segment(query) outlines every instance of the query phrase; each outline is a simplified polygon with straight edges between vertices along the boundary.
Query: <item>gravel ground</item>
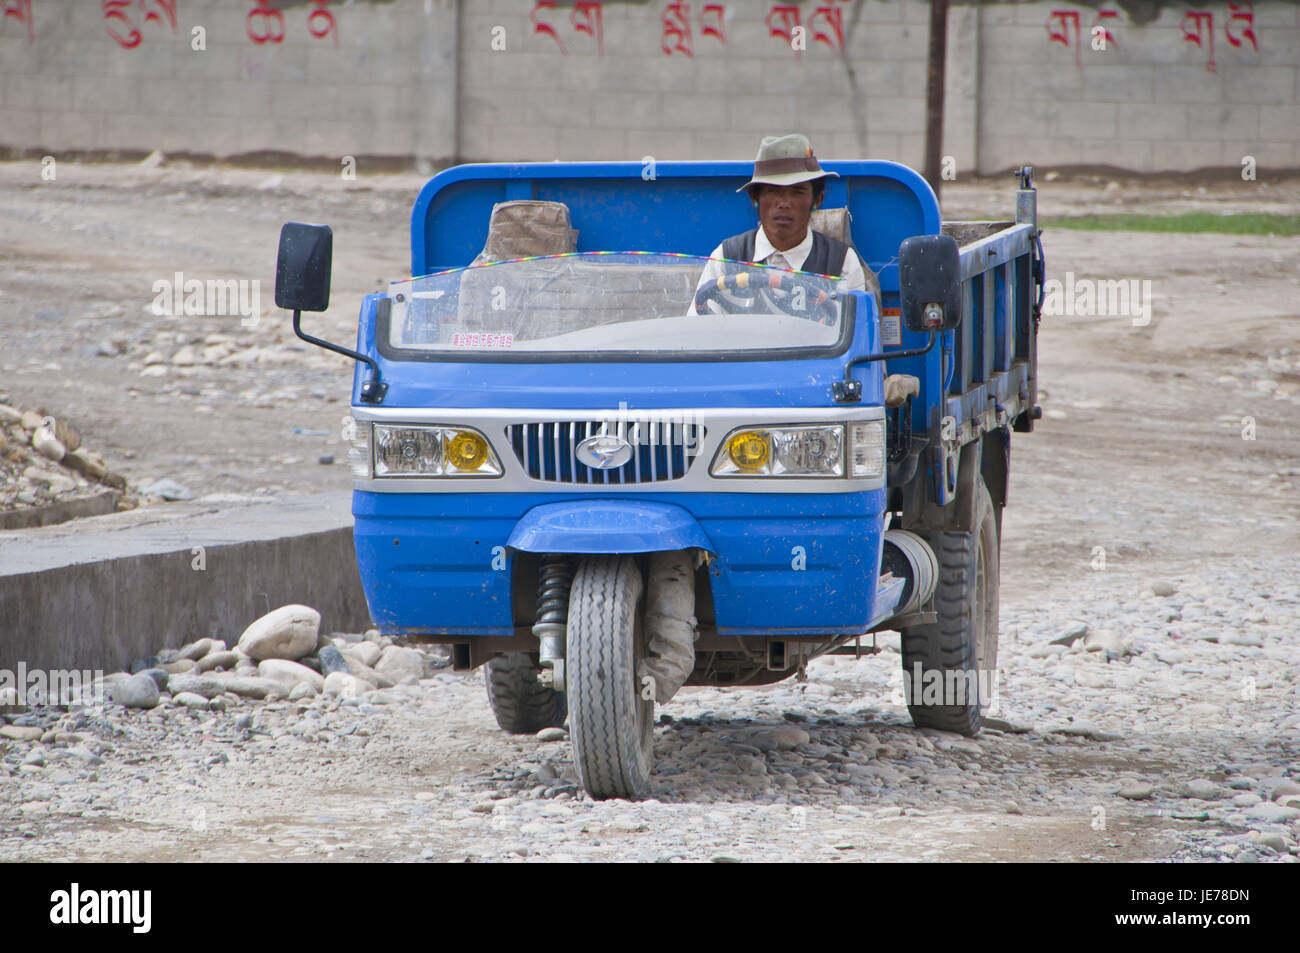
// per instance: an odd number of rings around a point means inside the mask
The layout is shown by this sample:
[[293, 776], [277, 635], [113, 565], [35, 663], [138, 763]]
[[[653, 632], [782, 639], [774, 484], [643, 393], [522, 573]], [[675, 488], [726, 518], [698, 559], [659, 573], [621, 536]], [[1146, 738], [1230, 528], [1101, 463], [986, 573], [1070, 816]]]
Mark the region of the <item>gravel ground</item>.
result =
[[[1300, 858], [1300, 719], [1293, 635], [1300, 623], [1300, 586], [1280, 567], [1245, 565], [1234, 575], [1196, 572], [1169, 582], [1170, 596], [1135, 590], [1122, 576], [1097, 573], [1074, 595], [1043, 603], [1006, 601], [996, 725], [975, 739], [911, 727], [901, 697], [896, 635], [881, 636], [879, 658], [817, 660], [807, 680], [745, 691], [686, 689], [659, 713], [654, 797], [642, 803], [590, 801], [577, 788], [567, 741], [502, 735], [486, 706], [481, 673], [446, 673], [346, 700], [322, 697], [297, 703], [244, 701], [215, 713], [168, 703], [150, 712], [108, 705], [66, 714], [37, 710], [12, 720], [57, 732], [38, 742], [9, 744], [0, 771], [0, 860], [334, 859], [433, 860], [1184, 860], [1294, 862]], [[1243, 601], [1227, 595], [1248, 585], [1253, 594]]]

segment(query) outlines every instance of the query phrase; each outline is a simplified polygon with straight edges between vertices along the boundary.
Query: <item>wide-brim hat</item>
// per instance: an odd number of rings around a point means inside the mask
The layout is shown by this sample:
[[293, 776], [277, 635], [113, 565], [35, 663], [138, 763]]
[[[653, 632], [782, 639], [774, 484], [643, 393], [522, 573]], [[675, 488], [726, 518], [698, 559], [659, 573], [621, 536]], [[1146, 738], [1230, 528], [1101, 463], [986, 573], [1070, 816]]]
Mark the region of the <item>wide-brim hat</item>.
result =
[[821, 169], [807, 137], [799, 134], [791, 134], [783, 136], [771, 136], [763, 138], [754, 165], [754, 170], [751, 180], [737, 192], [745, 191], [754, 185], [765, 184], [777, 186], [788, 186], [832, 176], [838, 177], [837, 173]]

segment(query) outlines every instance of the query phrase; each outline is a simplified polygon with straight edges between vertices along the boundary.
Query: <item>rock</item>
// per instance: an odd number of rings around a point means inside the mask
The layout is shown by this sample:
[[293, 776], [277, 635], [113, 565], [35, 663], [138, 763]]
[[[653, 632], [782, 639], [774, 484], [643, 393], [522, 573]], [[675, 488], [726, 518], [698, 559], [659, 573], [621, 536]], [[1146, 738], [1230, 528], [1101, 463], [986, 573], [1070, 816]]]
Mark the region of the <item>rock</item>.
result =
[[1275, 833], [1261, 834], [1257, 840], [1259, 844], [1270, 848], [1279, 853], [1283, 853], [1288, 850], [1285, 838], [1281, 834]]
[[277, 682], [281, 685], [283, 694], [287, 695], [299, 682], [306, 682], [319, 692], [324, 689], [324, 679], [322, 675], [295, 661], [281, 658], [267, 658], [260, 662], [258, 668], [260, 676]]
[[1300, 795], [1300, 783], [1287, 779], [1282, 779], [1272, 786], [1270, 795], [1270, 799], [1274, 801], [1280, 801], [1287, 797]]
[[158, 496], [168, 500], [186, 501], [194, 499], [194, 494], [188, 489], [172, 480], [164, 478], [156, 481], [148, 486], [141, 488], [140, 492], [147, 496]]
[[395, 683], [391, 680], [365, 665], [350, 654], [344, 653], [343, 656], [351, 674], [367, 683], [373, 688], [391, 687]]
[[33, 466], [27, 466], [22, 473], [22, 478], [31, 482], [46, 485], [51, 495], [57, 495], [75, 490], [77, 485], [75, 480], [65, 475]]
[[358, 660], [364, 665], [368, 667], [373, 668], [379, 660], [382, 654], [381, 648], [373, 642], [367, 641], [363, 641], [351, 647], [351, 651]]
[[39, 739], [43, 733], [42, 729], [38, 727], [33, 727], [13, 725], [5, 725], [0, 728], [0, 737], [4, 737], [17, 741], [34, 741]]
[[1215, 800], [1222, 797], [1222, 792], [1217, 784], [1203, 779], [1195, 779], [1185, 783], [1181, 790], [1181, 797], [1205, 800]]
[[168, 689], [174, 696], [183, 693], [191, 693], [200, 695], [206, 699], [214, 698], [223, 693], [227, 687], [222, 681], [206, 675], [184, 674], [170, 676], [168, 683]]
[[391, 680], [395, 684], [402, 684], [406, 682], [417, 682], [424, 675], [424, 655], [419, 649], [391, 646], [384, 649], [374, 668], [377, 673]]
[[187, 691], [184, 691], [174, 694], [173, 699], [175, 703], [184, 707], [195, 709], [206, 710], [209, 708], [209, 698], [193, 692]]
[[214, 670], [218, 668], [233, 670], [241, 659], [241, 655], [233, 651], [218, 651], [209, 653], [197, 661], [194, 669], [196, 673], [202, 673]]
[[1148, 783], [1139, 782], [1123, 786], [1118, 792], [1119, 797], [1132, 800], [1144, 800], [1152, 797], [1155, 789], [1154, 786]]
[[63, 460], [67, 452], [66, 447], [55, 436], [49, 428], [42, 426], [33, 433], [32, 440], [33, 447], [43, 456], [57, 463]]
[[1024, 813], [1016, 801], [1010, 801], [1005, 808], [1005, 813], [1015, 815], [1020, 815]]
[[158, 705], [160, 692], [157, 684], [152, 677], [143, 673], [138, 673], [116, 682], [111, 691], [111, 700], [126, 707], [152, 709]]
[[296, 684], [289, 692], [288, 701], [295, 702], [316, 697], [320, 694], [314, 686], [304, 681]]
[[32, 747], [20, 762], [24, 765], [30, 765], [38, 767], [45, 767], [46, 763], [45, 753], [40, 747]]
[[1249, 820], [1267, 823], [1287, 823], [1300, 817], [1300, 808], [1292, 807], [1270, 803], [1265, 803], [1246, 809], [1245, 815]]
[[1011, 719], [1004, 719], [985, 717], [981, 723], [986, 727], [1008, 733], [1020, 734], [1032, 732], [1034, 726], [1030, 723]]
[[338, 648], [331, 644], [319, 648], [317, 655], [321, 668], [322, 674], [326, 676], [333, 672], [342, 672], [349, 675], [351, 671], [346, 660]]
[[1234, 863], [1258, 863], [1260, 860], [1259, 854], [1253, 850], [1248, 849], [1238, 852], [1234, 859]]
[[83, 448], [79, 448], [68, 453], [63, 460], [64, 465], [81, 473], [89, 478], [97, 480], [103, 477], [107, 472], [107, 468], [102, 458]]
[[324, 694], [337, 696], [344, 699], [359, 697], [372, 688], [356, 676], [335, 671], [324, 678], [323, 690]]
[[1099, 630], [1090, 632], [1085, 636], [1084, 647], [1089, 652], [1104, 652], [1108, 657], [1119, 658], [1131, 653], [1131, 643], [1113, 630]]
[[567, 733], [563, 728], [553, 727], [548, 727], [539, 731], [536, 735], [538, 742], [555, 742], [564, 741], [567, 737]]
[[177, 660], [188, 659], [196, 662], [202, 658], [210, 652], [214, 640], [210, 638], [202, 638], [183, 647], [178, 651]]
[[23, 428], [28, 431], [33, 431], [42, 426], [44, 419], [43, 415], [34, 411], [26, 411], [21, 414], [20, 421]]
[[196, 667], [196, 663], [191, 659], [179, 659], [159, 666], [161, 669], [169, 674], [184, 674], [193, 671]]
[[279, 659], [295, 660], [308, 654], [317, 646], [321, 613], [307, 606], [291, 604], [276, 609], [253, 622], [241, 635], [238, 642], [239, 649], [256, 660]]
[[151, 677], [157, 685], [160, 692], [167, 689], [168, 681], [170, 677], [170, 673], [161, 668], [151, 668], [145, 669], [142, 673]]
[[808, 732], [791, 724], [779, 726], [763, 726], [748, 729], [739, 733], [735, 738], [762, 751], [781, 750], [791, 750], [810, 741]]
[[139, 162], [139, 168], [149, 170], [157, 168], [163, 165], [166, 161], [166, 157], [164, 153], [158, 150], [154, 150]]
[[196, 352], [194, 348], [188, 344], [178, 349], [171, 359], [171, 363], [176, 366], [193, 366], [196, 362]]
[[24, 415], [13, 407], [5, 404], [0, 404], [0, 426], [21, 423]]
[[1156, 596], [1167, 598], [1176, 594], [1177, 590], [1173, 584], [1164, 580], [1158, 580], [1152, 582], [1149, 587]]
[[1049, 644], [1069, 646], [1074, 644], [1074, 642], [1088, 634], [1088, 624], [1081, 622], [1076, 622], [1066, 627], [1060, 636], [1051, 640]]

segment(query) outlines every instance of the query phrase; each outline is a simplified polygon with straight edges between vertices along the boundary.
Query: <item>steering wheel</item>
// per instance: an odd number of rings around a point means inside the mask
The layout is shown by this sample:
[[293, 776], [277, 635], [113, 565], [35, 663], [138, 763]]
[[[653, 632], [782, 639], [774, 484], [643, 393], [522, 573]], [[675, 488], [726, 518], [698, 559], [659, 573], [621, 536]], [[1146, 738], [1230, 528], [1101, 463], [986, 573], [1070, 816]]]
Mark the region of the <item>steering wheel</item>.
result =
[[[825, 290], [814, 286], [792, 274], [773, 270], [764, 277], [753, 271], [725, 274], [702, 284], [696, 291], [694, 302], [695, 309], [699, 314], [714, 313], [706, 306], [715, 300], [726, 313], [752, 314], [777, 312], [816, 321], [821, 324], [833, 326], [838, 319], [838, 306]], [[781, 296], [774, 295], [775, 291], [786, 292]]]

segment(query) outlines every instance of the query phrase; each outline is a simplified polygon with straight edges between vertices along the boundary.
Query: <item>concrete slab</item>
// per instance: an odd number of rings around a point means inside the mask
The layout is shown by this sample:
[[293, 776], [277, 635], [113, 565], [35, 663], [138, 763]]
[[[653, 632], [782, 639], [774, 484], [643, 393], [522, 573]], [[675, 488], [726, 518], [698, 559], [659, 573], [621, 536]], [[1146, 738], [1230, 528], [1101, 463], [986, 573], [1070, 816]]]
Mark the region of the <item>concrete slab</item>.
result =
[[0, 668], [15, 670], [20, 660], [30, 668], [120, 669], [134, 659], [202, 637], [217, 637], [233, 643], [252, 620], [280, 604], [304, 603], [321, 611], [324, 631], [362, 631], [370, 622], [353, 550], [349, 492], [262, 500], [210, 497], [187, 503], [169, 503], [51, 526], [0, 533]]

